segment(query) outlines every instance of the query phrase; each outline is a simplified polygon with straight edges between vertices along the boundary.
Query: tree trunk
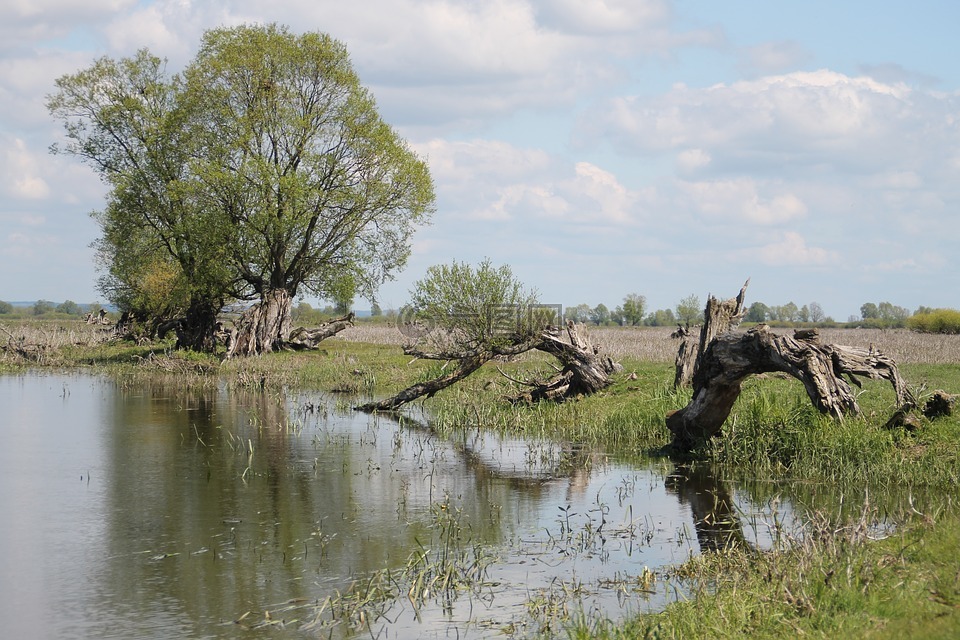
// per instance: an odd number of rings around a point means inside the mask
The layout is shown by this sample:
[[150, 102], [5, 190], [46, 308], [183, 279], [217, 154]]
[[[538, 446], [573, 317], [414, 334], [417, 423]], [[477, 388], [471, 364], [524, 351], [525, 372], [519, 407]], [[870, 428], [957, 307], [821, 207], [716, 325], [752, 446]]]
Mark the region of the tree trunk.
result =
[[567, 334], [569, 342], [563, 340], [558, 330], [552, 329], [544, 330], [535, 348], [555, 356], [562, 365], [561, 371], [548, 381], [529, 385], [532, 389], [513, 398], [514, 402], [536, 403], [543, 400], [558, 401], [584, 395], [590, 395], [606, 388], [612, 383], [610, 375], [620, 370], [620, 366], [608, 357], [599, 356], [599, 348], [592, 346], [581, 336], [573, 322], [569, 321], [567, 325]]
[[566, 328], [570, 343], [563, 341], [560, 330], [553, 328], [544, 329], [539, 335], [522, 342], [468, 352], [456, 353], [429, 354], [412, 349], [404, 350], [408, 354], [427, 359], [456, 361], [457, 365], [453, 372], [427, 382], [415, 384], [390, 398], [356, 407], [361, 411], [394, 410], [405, 404], [422, 396], [430, 397], [437, 392], [465, 378], [493, 358], [499, 356], [514, 356], [535, 349], [556, 356], [563, 366], [558, 375], [543, 383], [525, 383], [534, 388], [510, 400], [517, 402], [536, 402], [542, 400], [561, 401], [568, 398], [595, 393], [611, 385], [610, 375], [619, 369], [619, 365], [608, 358], [598, 356], [598, 348], [591, 348], [580, 335], [574, 323], [569, 321]]
[[689, 332], [678, 331], [674, 334], [684, 338], [679, 348], [676, 360], [675, 387], [688, 386], [693, 379], [699, 366], [700, 356], [715, 337], [738, 326], [745, 312], [744, 307], [745, 292], [750, 282], [749, 277], [742, 287], [737, 297], [720, 302], [714, 296], [709, 296], [704, 310], [704, 323], [697, 337], [692, 336]]
[[814, 406], [822, 412], [839, 418], [846, 414], [860, 414], [860, 409], [850, 385], [842, 376], [846, 374], [855, 385], [861, 385], [854, 376], [888, 379], [894, 388], [898, 408], [914, 401], [893, 360], [874, 350], [843, 346], [820, 344], [817, 330], [798, 330], [793, 337], [775, 335], [766, 325], [760, 325], [742, 334], [728, 332], [714, 338], [702, 353], [693, 380], [694, 393], [691, 402], [684, 408], [667, 416], [667, 426], [673, 434], [674, 446], [688, 450], [718, 434], [739, 395], [742, 381], [750, 375], [767, 372], [785, 372], [801, 381]]
[[351, 312], [340, 318], [325, 323], [319, 327], [313, 329], [309, 329], [302, 327], [298, 327], [291, 332], [288, 340], [285, 344], [286, 347], [296, 350], [301, 350], [316, 349], [319, 343], [326, 339], [347, 328], [353, 326], [354, 313]]
[[290, 334], [292, 300], [288, 290], [279, 288], [269, 290], [263, 293], [259, 302], [244, 312], [236, 322], [236, 326], [231, 335], [226, 357], [259, 355], [281, 349]]
[[458, 360], [456, 368], [452, 372], [429, 381], [415, 384], [389, 398], [355, 407], [356, 410], [368, 412], [379, 411], [393, 411], [405, 404], [423, 396], [431, 397], [437, 392], [454, 384], [470, 375], [494, 356], [488, 352], [481, 352]]
[[216, 346], [217, 316], [220, 310], [220, 304], [208, 300], [192, 300], [183, 319], [178, 322], [172, 327], [177, 336], [177, 348], [209, 353], [214, 351]]

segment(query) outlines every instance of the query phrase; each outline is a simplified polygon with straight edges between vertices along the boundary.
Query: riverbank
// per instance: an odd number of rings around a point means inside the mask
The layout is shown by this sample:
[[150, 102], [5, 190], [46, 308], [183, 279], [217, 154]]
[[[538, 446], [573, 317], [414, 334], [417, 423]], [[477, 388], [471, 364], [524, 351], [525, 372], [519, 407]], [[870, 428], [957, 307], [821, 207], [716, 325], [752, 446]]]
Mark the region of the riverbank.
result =
[[[917, 430], [884, 428], [894, 405], [893, 391], [883, 382], [866, 381], [858, 398], [864, 415], [837, 421], [818, 414], [795, 379], [767, 374], [749, 379], [720, 437], [682, 463], [708, 467], [717, 478], [748, 488], [751, 502], [789, 501], [805, 524], [804, 534], [783, 540], [784, 547], [760, 552], [747, 545], [699, 555], [658, 577], [684, 584], [690, 599], [627, 622], [608, 622], [602, 613], [577, 614], [575, 605], [543, 628], [547, 635], [568, 632], [574, 637], [781, 637], [798, 635], [857, 637], [955, 637], [959, 634], [960, 528], [955, 489], [960, 482], [960, 419], [955, 415], [923, 422]], [[597, 341], [625, 366], [609, 390], [565, 404], [511, 405], [502, 399], [516, 389], [512, 379], [526, 379], [549, 373], [549, 361], [535, 354], [485, 367], [465, 381], [423, 402], [439, 435], [468, 430], [570, 443], [597, 456], [620, 457], [643, 456], [675, 463], [662, 452], [669, 439], [663, 416], [689, 402], [689, 391], [672, 389], [671, 340], [660, 330], [604, 330], [596, 332]], [[327, 340], [318, 351], [221, 362], [218, 357], [171, 351], [169, 343], [136, 345], [102, 340], [82, 327], [43, 327], [40, 338], [22, 338], [23, 355], [5, 351], [0, 364], [7, 371], [38, 367], [91, 369], [129, 380], [167, 375], [179, 385], [221, 385], [241, 389], [306, 388], [338, 393], [350, 398], [388, 394], [436, 374], [443, 363], [416, 361], [404, 355], [390, 328]], [[960, 338], [895, 331], [862, 331], [825, 336], [824, 340], [877, 348], [895, 355], [911, 390], [922, 399], [936, 389], [960, 395]], [[718, 490], [712, 489], [705, 499], [717, 499]]]

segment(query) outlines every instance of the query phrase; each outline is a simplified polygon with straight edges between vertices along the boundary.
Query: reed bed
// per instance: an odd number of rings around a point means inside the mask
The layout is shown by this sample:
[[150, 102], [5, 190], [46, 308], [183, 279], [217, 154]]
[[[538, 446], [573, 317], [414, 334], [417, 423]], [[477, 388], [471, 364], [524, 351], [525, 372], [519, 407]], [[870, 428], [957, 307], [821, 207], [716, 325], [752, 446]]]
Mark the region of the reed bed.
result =
[[[821, 342], [865, 348], [874, 348], [903, 364], [960, 364], [960, 335], [919, 333], [904, 329], [826, 328], [820, 330]], [[600, 347], [601, 352], [615, 359], [626, 358], [652, 362], [673, 362], [680, 342], [671, 336], [673, 327], [602, 327], [588, 326], [586, 330], [589, 339]], [[402, 346], [409, 340], [392, 324], [374, 324], [361, 322], [337, 335], [333, 340]], [[776, 328], [776, 332], [789, 335], [794, 331], [790, 328]]]
[[99, 325], [91, 325], [78, 321], [23, 321], [10, 323], [0, 323], [0, 364], [11, 365], [57, 365], [63, 362], [63, 350], [78, 347], [88, 347], [102, 345], [114, 339], [112, 328], [105, 328]]

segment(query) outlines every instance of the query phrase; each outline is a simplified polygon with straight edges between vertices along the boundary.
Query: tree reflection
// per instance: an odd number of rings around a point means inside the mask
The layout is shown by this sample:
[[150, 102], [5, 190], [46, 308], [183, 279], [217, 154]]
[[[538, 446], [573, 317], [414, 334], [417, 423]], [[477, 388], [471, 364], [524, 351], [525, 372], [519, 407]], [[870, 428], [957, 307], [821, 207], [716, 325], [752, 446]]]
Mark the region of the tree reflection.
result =
[[681, 502], [689, 505], [693, 515], [695, 528], [701, 551], [717, 551], [747, 544], [739, 517], [736, 512], [729, 488], [706, 465], [690, 465], [678, 464], [665, 479], [665, 489], [677, 496]]

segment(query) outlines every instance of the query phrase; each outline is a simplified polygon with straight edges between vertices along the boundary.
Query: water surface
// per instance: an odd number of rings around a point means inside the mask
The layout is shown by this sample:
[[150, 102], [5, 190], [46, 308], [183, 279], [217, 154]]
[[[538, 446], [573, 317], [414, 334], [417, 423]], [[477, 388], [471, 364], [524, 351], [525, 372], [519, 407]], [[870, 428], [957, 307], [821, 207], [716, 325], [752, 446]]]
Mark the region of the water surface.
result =
[[[662, 461], [622, 461], [562, 444], [504, 439], [471, 431], [439, 438], [424, 419], [395, 419], [352, 412], [344, 400], [325, 394], [225, 388], [186, 389], [176, 378], [136, 383], [92, 375], [30, 374], [0, 377], [4, 445], [0, 450], [0, 547], [4, 552], [0, 588], [5, 637], [192, 638], [261, 636], [265, 627], [289, 637], [346, 637], [361, 629], [366, 638], [523, 636], [558, 623], [577, 607], [600, 610], [614, 619], [634, 611], [658, 609], [681, 594], [678, 586], [653, 577], [665, 567], [733, 540], [762, 546], [770, 543], [771, 524], [791, 513], [789, 502], [751, 501], [748, 492]], [[412, 600], [403, 572], [417, 556], [433, 563], [478, 563], [477, 579], [451, 590]], [[352, 610], [344, 604], [388, 570], [398, 593]]]

